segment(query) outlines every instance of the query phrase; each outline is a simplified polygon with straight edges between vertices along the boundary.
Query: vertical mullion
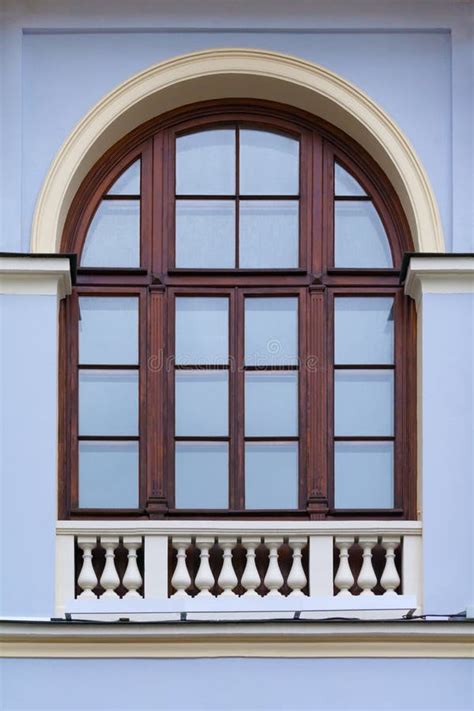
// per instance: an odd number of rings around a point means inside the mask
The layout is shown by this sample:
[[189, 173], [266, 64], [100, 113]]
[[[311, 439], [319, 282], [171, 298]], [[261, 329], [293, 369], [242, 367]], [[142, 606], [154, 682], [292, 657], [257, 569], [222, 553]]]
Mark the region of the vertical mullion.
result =
[[407, 368], [400, 367], [404, 357], [404, 347], [402, 333], [402, 325], [405, 321], [402, 317], [403, 311], [403, 303], [400, 292], [393, 295], [394, 322], [394, 351], [393, 355], [394, 377], [394, 397], [393, 404], [394, 410], [393, 417], [394, 427], [393, 434], [394, 438], [393, 467], [394, 508], [402, 508], [404, 500], [403, 492], [403, 463], [402, 440], [401, 433], [406, 430], [405, 420], [406, 408], [402, 407], [403, 402], [404, 382], [404, 373]]
[[[153, 140], [147, 141], [147, 143], [141, 155], [140, 162], [140, 266], [150, 271], [152, 267], [153, 223], [154, 196], [153, 193]], [[159, 204], [161, 210], [161, 194], [163, 190], [159, 189], [155, 199]]]
[[143, 377], [143, 386], [146, 391], [146, 402], [147, 424], [146, 429], [139, 429], [142, 437], [142, 432], [147, 434], [146, 441], [141, 445], [146, 453], [146, 507], [151, 519], [167, 510], [167, 484], [166, 475], [169, 469], [165, 464], [165, 448], [166, 430], [165, 403], [166, 399], [165, 392], [166, 385], [165, 350], [166, 333], [165, 328], [166, 299], [165, 291], [152, 291], [148, 298], [147, 309], [148, 324], [147, 333], [148, 340], [146, 354], [141, 355], [141, 368], [144, 372]]
[[236, 182], [235, 185], [235, 268], [240, 268], [240, 188], [240, 129], [237, 124], [235, 128], [236, 133], [235, 144], [235, 168], [236, 172], [235, 177]]
[[79, 464], [78, 423], [79, 400], [78, 393], [79, 361], [79, 298], [78, 294], [75, 290], [71, 296], [69, 314], [70, 323], [74, 324], [74, 328], [69, 329], [68, 348], [72, 362], [69, 371], [68, 383], [70, 396], [70, 409], [69, 414], [70, 418], [71, 442], [70, 464], [71, 468], [71, 476], [70, 505], [72, 509], [78, 508], [79, 502]]
[[234, 328], [233, 328], [235, 348], [231, 365], [233, 382], [233, 404], [232, 411], [234, 427], [233, 438], [233, 455], [232, 459], [234, 486], [234, 497], [233, 508], [240, 510], [245, 509], [245, 454], [244, 431], [244, 385], [245, 381], [244, 362], [244, 312], [245, 300], [243, 292], [235, 287], [234, 292]]

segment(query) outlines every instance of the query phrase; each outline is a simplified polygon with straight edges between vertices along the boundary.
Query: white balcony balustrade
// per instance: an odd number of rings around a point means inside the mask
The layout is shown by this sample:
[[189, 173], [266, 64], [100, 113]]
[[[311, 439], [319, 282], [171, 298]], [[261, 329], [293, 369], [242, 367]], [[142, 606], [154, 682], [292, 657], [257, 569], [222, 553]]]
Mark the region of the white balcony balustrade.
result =
[[68, 522], [58, 522], [57, 549], [57, 612], [85, 611], [89, 614], [124, 611], [128, 616], [141, 613], [191, 611], [306, 610], [359, 611], [370, 617], [369, 611], [398, 611], [408, 608], [419, 608], [421, 597], [421, 525], [417, 522], [297, 522], [253, 522], [249, 523], [229, 522]]

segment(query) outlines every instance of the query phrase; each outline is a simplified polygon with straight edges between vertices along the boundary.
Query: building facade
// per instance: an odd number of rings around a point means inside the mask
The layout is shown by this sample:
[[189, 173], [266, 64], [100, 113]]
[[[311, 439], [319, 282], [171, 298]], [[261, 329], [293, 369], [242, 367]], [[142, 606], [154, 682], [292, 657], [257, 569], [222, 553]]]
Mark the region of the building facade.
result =
[[472, 525], [474, 284], [473, 227], [473, 7], [471, 2], [205, 2], [30, 3], [5, 1], [1, 13], [2, 132], [0, 284], [1, 342], [1, 696], [4, 709], [468, 709], [472, 707], [473, 531]]

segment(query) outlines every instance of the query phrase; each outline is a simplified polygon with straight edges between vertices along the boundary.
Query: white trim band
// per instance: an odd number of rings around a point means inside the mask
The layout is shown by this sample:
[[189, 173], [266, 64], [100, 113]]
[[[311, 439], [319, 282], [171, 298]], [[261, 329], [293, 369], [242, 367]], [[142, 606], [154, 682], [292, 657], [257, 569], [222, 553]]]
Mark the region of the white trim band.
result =
[[72, 284], [70, 262], [69, 258], [47, 257], [9, 256], [0, 256], [0, 294], [37, 295], [53, 295], [61, 299], [71, 293]]

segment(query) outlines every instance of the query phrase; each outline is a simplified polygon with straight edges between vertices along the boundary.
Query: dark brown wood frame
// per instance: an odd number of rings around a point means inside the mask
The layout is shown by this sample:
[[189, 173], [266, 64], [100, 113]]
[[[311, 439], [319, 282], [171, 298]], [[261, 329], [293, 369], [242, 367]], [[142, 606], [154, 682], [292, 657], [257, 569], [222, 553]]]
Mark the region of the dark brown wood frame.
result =
[[[62, 304], [60, 316], [60, 408], [59, 449], [60, 465], [59, 510], [60, 518], [152, 518], [169, 517], [194, 518], [231, 516], [249, 518], [413, 518], [416, 514], [416, 388], [415, 311], [399, 285], [399, 271], [404, 252], [413, 250], [408, 224], [394, 190], [377, 164], [352, 139], [321, 120], [294, 108], [263, 101], [228, 100], [188, 106], [145, 123], [110, 149], [87, 175], [72, 204], [63, 233], [62, 251], [80, 255], [95, 211], [113, 182], [136, 158], [141, 157], [141, 192], [140, 215], [141, 265], [138, 269], [79, 268], [74, 293]], [[174, 367], [168, 366], [173, 353], [173, 303], [176, 294], [218, 294], [230, 296], [233, 321], [242, 307], [244, 295], [297, 295], [300, 303], [300, 366], [299, 509], [294, 511], [247, 511], [243, 509], [243, 377], [231, 373], [233, 398], [240, 404], [231, 412], [230, 434], [233, 474], [230, 481], [230, 507], [227, 511], [174, 509]], [[297, 269], [265, 270], [241, 269], [176, 269], [174, 265], [174, 137], [193, 130], [228, 125], [261, 128], [293, 136], [300, 140], [300, 263]], [[78, 509], [77, 418], [77, 299], [80, 294], [136, 295], [140, 301], [140, 477], [138, 510]], [[392, 295], [395, 300], [395, 508], [388, 510], [335, 510], [333, 490], [333, 303], [335, 296]], [[335, 269], [333, 243], [334, 207], [333, 183], [335, 160], [360, 182], [374, 203], [389, 237], [394, 269]], [[243, 361], [243, 339], [233, 330], [230, 337], [239, 363]]]

